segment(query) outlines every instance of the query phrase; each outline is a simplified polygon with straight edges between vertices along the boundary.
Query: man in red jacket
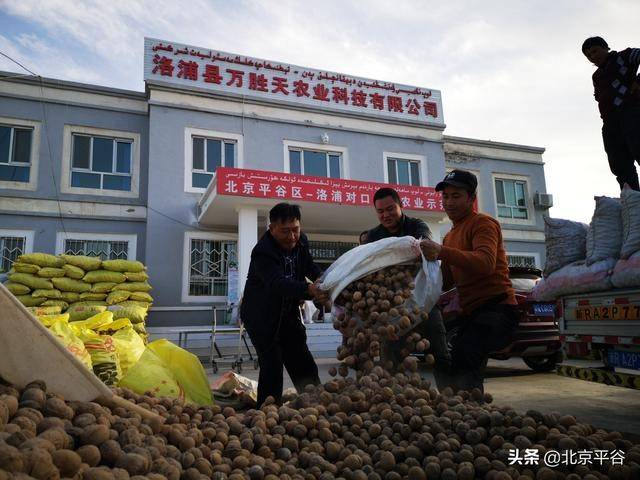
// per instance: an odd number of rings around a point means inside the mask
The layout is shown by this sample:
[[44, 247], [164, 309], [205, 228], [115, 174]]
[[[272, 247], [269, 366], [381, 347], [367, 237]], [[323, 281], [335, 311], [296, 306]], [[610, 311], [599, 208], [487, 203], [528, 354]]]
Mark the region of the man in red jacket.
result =
[[474, 212], [474, 202], [476, 197], [477, 179], [470, 171], [453, 170], [436, 187], [436, 191], [442, 191], [445, 212], [454, 225], [444, 238], [442, 245], [430, 240], [422, 240], [421, 248], [427, 260], [442, 260], [443, 291], [456, 287], [464, 315], [455, 322], [460, 325], [458, 333], [451, 341], [451, 365], [449, 370], [450, 384], [454, 391], [478, 388], [483, 391], [484, 371], [490, 352], [504, 348], [513, 340], [518, 323], [515, 294], [511, 284], [500, 224], [490, 216]]
[[636, 171], [635, 162], [640, 163], [640, 83], [637, 73], [640, 62], [640, 48], [628, 48], [619, 52], [610, 50], [606, 41], [600, 37], [592, 37], [585, 40], [582, 46], [582, 51], [589, 61], [598, 67], [592, 76], [595, 96], [603, 123], [602, 132], [604, 147], [608, 157], [610, 168], [622, 189], [626, 183], [634, 190], [640, 190], [638, 176]]

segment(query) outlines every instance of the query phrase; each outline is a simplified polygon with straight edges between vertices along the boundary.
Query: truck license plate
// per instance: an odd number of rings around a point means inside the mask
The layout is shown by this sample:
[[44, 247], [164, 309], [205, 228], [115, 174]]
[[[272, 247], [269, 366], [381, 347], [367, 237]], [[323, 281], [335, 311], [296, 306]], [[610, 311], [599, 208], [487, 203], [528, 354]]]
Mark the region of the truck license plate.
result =
[[630, 352], [611, 349], [613, 350], [608, 350], [607, 355], [608, 364], [615, 367], [631, 369], [640, 370], [640, 354], [634, 352]]
[[555, 304], [551, 303], [533, 303], [533, 311], [534, 315], [543, 316], [554, 316], [555, 308]]
[[640, 305], [613, 305], [609, 306], [577, 307], [576, 309], [576, 319], [588, 321], [595, 320], [636, 320], [640, 319]]

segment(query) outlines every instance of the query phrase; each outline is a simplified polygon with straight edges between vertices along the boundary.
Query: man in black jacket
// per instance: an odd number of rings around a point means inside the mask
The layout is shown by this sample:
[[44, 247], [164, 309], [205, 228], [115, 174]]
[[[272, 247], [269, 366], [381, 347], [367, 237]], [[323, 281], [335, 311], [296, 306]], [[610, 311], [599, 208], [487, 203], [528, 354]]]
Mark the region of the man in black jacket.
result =
[[307, 384], [319, 384], [318, 368], [306, 344], [306, 331], [301, 321], [299, 307], [300, 301], [314, 299], [321, 301], [326, 300], [316, 283], [307, 283], [305, 277], [315, 282], [320, 274], [320, 269], [314, 263], [309, 251], [307, 238], [300, 230], [301, 209], [296, 205], [281, 203], [271, 208], [269, 230], [264, 234], [253, 249], [241, 307], [241, 318], [256, 350], [260, 366], [257, 405], [261, 405], [268, 396], [272, 396], [277, 402], [281, 402], [283, 383], [283, 366], [287, 370], [297, 390], [301, 392]]
[[[431, 233], [426, 223], [419, 219], [406, 216], [403, 211], [400, 197], [394, 189], [387, 187], [377, 190], [373, 199], [374, 205], [380, 224], [376, 227], [369, 230], [364, 243], [368, 243], [391, 237], [412, 236], [417, 239], [431, 239]], [[429, 318], [416, 326], [414, 330], [431, 342], [431, 352], [434, 356], [436, 361], [436, 368], [433, 374], [440, 389], [446, 382], [442, 372], [450, 362], [450, 356], [446, 341], [446, 332], [441, 313], [438, 306], [434, 306], [429, 314]], [[393, 342], [383, 347], [383, 356], [386, 361], [391, 361], [397, 366], [402, 360], [400, 356], [400, 342]]]
[[606, 41], [600, 37], [592, 37], [585, 40], [582, 46], [582, 52], [597, 68], [592, 77], [594, 88], [594, 96], [597, 102], [603, 123], [602, 132], [604, 147], [607, 154], [610, 168], [622, 189], [626, 183], [633, 190], [640, 190], [638, 175], [634, 163], [640, 163], [640, 78], [637, 73], [640, 63], [640, 48], [628, 48], [619, 52], [610, 50]]

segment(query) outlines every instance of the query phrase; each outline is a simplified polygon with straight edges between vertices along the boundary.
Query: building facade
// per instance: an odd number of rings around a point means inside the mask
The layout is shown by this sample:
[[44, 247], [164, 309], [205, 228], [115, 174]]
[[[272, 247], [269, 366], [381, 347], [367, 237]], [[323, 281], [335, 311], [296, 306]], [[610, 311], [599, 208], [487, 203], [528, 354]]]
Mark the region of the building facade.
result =
[[34, 251], [99, 255], [105, 258], [135, 258], [147, 264], [155, 298], [149, 325], [195, 325], [210, 322], [210, 306], [238, 300], [241, 295], [253, 245], [266, 229], [268, 211], [278, 200], [294, 201], [303, 207], [303, 230], [308, 234], [316, 261], [326, 266], [356, 244], [359, 233], [378, 224], [370, 199], [378, 187], [391, 182], [400, 192], [408, 214], [426, 220], [436, 241], [450, 228], [433, 187], [451, 168], [466, 168], [479, 177], [479, 209], [502, 221], [506, 248], [513, 264], [542, 267], [544, 260], [543, 214], [549, 203], [544, 180], [543, 148], [445, 136], [440, 91], [404, 86], [147, 39], [145, 43], [145, 92], [134, 92], [56, 80], [0, 75], [0, 272], [7, 271], [19, 253]]

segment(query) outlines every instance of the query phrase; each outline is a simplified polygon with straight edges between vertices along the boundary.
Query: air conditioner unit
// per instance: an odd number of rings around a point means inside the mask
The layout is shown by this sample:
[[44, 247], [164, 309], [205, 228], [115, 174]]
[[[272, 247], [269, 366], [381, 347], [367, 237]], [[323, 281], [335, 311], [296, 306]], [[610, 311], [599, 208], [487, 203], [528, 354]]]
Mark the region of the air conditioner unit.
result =
[[553, 196], [550, 194], [536, 192], [534, 196], [534, 206], [539, 209], [548, 209], [553, 207]]

